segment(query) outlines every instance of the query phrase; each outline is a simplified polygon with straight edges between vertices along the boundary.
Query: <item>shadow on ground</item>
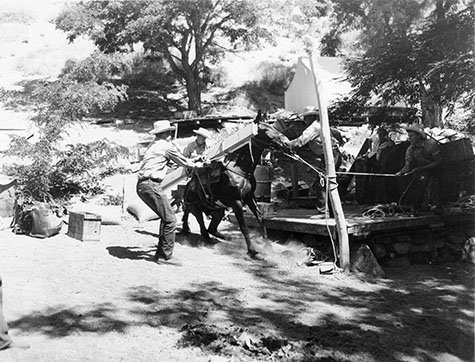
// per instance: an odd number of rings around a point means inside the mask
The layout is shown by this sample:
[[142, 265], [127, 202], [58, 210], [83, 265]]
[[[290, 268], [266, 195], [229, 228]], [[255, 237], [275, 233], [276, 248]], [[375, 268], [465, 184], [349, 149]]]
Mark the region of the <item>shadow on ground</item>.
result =
[[146, 249], [134, 246], [130, 246], [126, 247], [122, 246], [110, 246], [106, 248], [110, 255], [120, 259], [140, 260], [144, 260], [154, 262], [152, 258], [155, 253], [156, 248], [148, 248]]
[[[178, 346], [196, 346], [207, 352], [227, 356], [243, 355], [256, 361], [338, 361], [367, 362], [372, 361], [397, 362], [410, 361], [427, 362], [452, 360], [474, 361], [474, 266], [466, 264], [416, 265], [405, 268], [387, 268], [385, 279], [363, 280], [354, 275], [338, 274], [324, 276], [302, 269], [297, 273], [274, 260], [256, 262], [242, 257], [240, 246], [241, 237], [236, 236], [235, 240], [218, 244], [221, 252], [233, 258], [233, 263], [239, 270], [249, 274], [256, 282], [245, 288], [213, 281], [189, 283], [180, 289], [165, 290], [147, 285], [132, 287], [125, 291], [125, 296], [132, 305], [121, 311], [128, 315], [127, 321], [114, 317], [115, 308], [120, 306], [102, 305], [80, 312], [73, 307], [66, 309], [51, 309], [10, 322], [12, 327], [31, 332], [40, 332], [52, 337], [63, 337], [79, 331], [102, 333], [113, 331], [123, 332], [131, 322], [134, 326], [169, 327], [182, 332], [182, 337]], [[107, 249], [115, 257], [137, 260], [149, 258], [154, 248], [119, 247], [113, 246]]]
[[109, 304], [101, 304], [89, 310], [82, 311], [78, 308], [71, 307], [67, 308], [55, 307], [23, 317], [14, 321], [9, 322], [10, 327], [22, 330], [28, 333], [41, 333], [53, 338], [58, 338], [65, 337], [80, 332], [90, 332], [102, 334], [112, 332], [123, 332], [127, 326], [129, 324], [114, 317], [115, 308]]
[[[431, 361], [444, 360], [444, 356], [453, 356], [463, 361], [473, 361], [474, 336], [473, 329], [473, 268], [466, 265], [446, 266], [434, 270], [431, 266], [417, 267], [412, 270], [392, 270], [388, 279], [375, 281], [370, 289], [360, 288], [361, 282], [349, 275], [344, 287], [328, 280], [296, 280], [292, 275], [282, 271], [276, 272], [276, 265], [256, 264], [245, 262], [251, 273], [263, 281], [267, 287], [259, 289], [259, 302], [250, 305], [241, 290], [216, 283], [200, 283], [189, 285], [186, 290], [180, 290], [170, 295], [148, 287], [132, 288], [128, 298], [143, 305], [135, 312], [146, 318], [142, 322], [152, 326], [166, 326], [183, 329], [185, 345], [196, 345], [210, 352], [228, 354], [229, 348], [234, 349], [243, 331], [249, 332], [255, 350], [249, 346], [241, 346], [241, 352], [265, 361], [272, 353], [274, 360], [307, 361], [310, 355], [314, 360], [355, 361], [405, 361], [412, 358], [418, 361]], [[269, 338], [285, 342], [286, 352], [279, 359], [262, 342]]]
[[[212, 238], [207, 242], [200, 234], [192, 233], [182, 234], [184, 233], [177, 233], [175, 239], [176, 242], [182, 245], [193, 247], [204, 247], [213, 248], [216, 244], [220, 243], [220, 240], [216, 238]], [[156, 233], [141, 229], [136, 229], [135, 232], [140, 234], [154, 237], [158, 239], [159, 235]]]

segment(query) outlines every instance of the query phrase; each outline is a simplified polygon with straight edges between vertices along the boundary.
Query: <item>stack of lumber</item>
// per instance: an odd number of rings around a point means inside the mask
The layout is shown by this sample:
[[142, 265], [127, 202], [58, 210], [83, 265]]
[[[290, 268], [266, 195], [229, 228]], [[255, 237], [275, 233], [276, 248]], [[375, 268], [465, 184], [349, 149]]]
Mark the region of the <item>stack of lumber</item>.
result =
[[[212, 161], [217, 160], [228, 154], [233, 152], [247, 144], [250, 143], [252, 138], [258, 134], [258, 126], [254, 123], [248, 123], [231, 135], [227, 137], [210, 148], [204, 153], [204, 157]], [[179, 167], [164, 178], [162, 182], [162, 190], [167, 191], [173, 189], [187, 177], [187, 173], [185, 167]]]

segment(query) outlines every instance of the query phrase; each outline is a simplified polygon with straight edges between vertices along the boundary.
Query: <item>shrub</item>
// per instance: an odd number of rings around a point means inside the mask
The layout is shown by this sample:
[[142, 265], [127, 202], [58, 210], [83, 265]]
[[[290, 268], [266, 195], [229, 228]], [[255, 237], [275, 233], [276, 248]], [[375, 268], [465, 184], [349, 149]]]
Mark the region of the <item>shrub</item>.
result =
[[84, 82], [93, 81], [100, 84], [104, 82], [108, 82], [115, 78], [120, 78], [127, 70], [127, 61], [124, 55], [117, 53], [107, 54], [97, 51], [90, 56], [79, 62], [71, 60], [67, 61], [62, 71], [62, 76], [66, 76], [70, 79], [80, 82]]
[[28, 12], [20, 10], [7, 10], [9, 9], [0, 11], [0, 24], [6, 23], [10, 23], [29, 24], [34, 20], [33, 18]]
[[120, 170], [112, 161], [127, 153], [124, 148], [104, 141], [95, 142], [85, 145], [70, 146], [64, 151], [59, 150], [57, 145], [63, 134], [73, 123], [86, 122], [86, 117], [99, 111], [104, 112], [113, 110], [118, 103], [126, 98], [126, 86], [117, 86], [105, 81], [100, 83], [98, 78], [87, 76], [81, 78], [77, 74], [87, 74], [77, 69], [88, 69], [88, 65], [80, 64], [56, 81], [39, 85], [33, 92], [33, 96], [38, 106], [38, 112], [32, 119], [39, 129], [39, 140], [32, 144], [24, 137], [16, 136], [12, 138], [7, 154], [23, 160], [23, 164], [17, 164], [8, 168], [9, 173], [17, 178], [19, 197], [27, 202], [42, 201], [46, 199], [63, 198], [76, 193], [98, 193], [100, 189], [98, 181], [102, 178]]
[[163, 94], [174, 93], [177, 85], [177, 78], [176, 76], [161, 58], [146, 56], [137, 53], [132, 59], [128, 60], [126, 69], [122, 77], [124, 83], [132, 88], [154, 90], [160, 90]]
[[50, 199], [65, 199], [72, 195], [79, 194], [95, 195], [103, 191], [100, 181], [106, 177], [118, 173], [122, 173], [126, 171], [119, 166], [117, 161], [122, 157], [126, 157], [130, 154], [127, 148], [104, 140], [83, 144], [69, 145], [62, 151], [45, 147], [44, 141], [34, 144], [30, 144], [22, 137], [17, 137], [12, 141], [8, 155], [17, 155], [21, 152], [14, 152], [20, 146], [22, 150], [21, 157], [31, 161], [26, 164], [8, 166], [6, 171], [17, 179], [18, 188], [17, 189], [23, 200], [28, 203]]
[[281, 63], [262, 62], [257, 69], [261, 75], [260, 80], [257, 81], [260, 87], [266, 89], [273, 94], [278, 95], [284, 95], [285, 91], [289, 86], [294, 74], [293, 66], [287, 66]]
[[85, 194], [94, 195], [104, 191], [99, 182], [106, 177], [119, 173], [125, 172], [125, 170], [117, 165], [119, 158], [129, 156], [128, 148], [111, 143], [106, 140], [102, 140], [86, 144], [69, 145], [65, 151], [59, 151], [57, 154], [58, 160], [53, 167], [50, 175], [51, 193], [57, 197], [63, 198], [73, 194]]

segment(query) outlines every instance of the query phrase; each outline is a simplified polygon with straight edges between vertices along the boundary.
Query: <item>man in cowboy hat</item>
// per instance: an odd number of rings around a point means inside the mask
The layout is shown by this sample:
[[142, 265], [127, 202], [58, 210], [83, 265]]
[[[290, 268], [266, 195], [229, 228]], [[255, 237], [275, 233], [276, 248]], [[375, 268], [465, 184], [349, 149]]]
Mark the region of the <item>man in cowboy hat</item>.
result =
[[[189, 158], [196, 159], [204, 153], [208, 147], [207, 140], [209, 140], [212, 134], [211, 132], [204, 128], [200, 127], [199, 129], [192, 131], [197, 135], [195, 139], [186, 146], [183, 152], [184, 156]], [[189, 211], [184, 204], [183, 209], [182, 226], [183, 224], [182, 233], [186, 234], [190, 232], [188, 225]]]
[[406, 152], [405, 159], [405, 163], [403, 167], [396, 175], [402, 176], [413, 175], [413, 183], [409, 186], [411, 190], [409, 196], [412, 200], [411, 206], [417, 211], [431, 202], [438, 203], [437, 190], [439, 183], [437, 172], [437, 168], [441, 162], [441, 157], [439, 145], [435, 140], [428, 138], [421, 126], [414, 124], [405, 128], [408, 134], [410, 145]]
[[[383, 173], [382, 170], [390, 152], [395, 145], [394, 141], [389, 136], [389, 132], [385, 127], [381, 126], [376, 130], [376, 134], [370, 138], [371, 144], [369, 150], [362, 156], [358, 157], [358, 165], [354, 167], [362, 167], [359, 171], [374, 174]], [[359, 176], [355, 178], [357, 186], [358, 201], [362, 203], [385, 203], [392, 180], [388, 180], [385, 178], [369, 176]]]
[[[323, 147], [321, 135], [321, 128], [319, 120], [319, 111], [312, 107], [306, 107], [303, 113], [298, 115], [300, 119], [301, 117], [307, 126], [300, 136], [290, 141], [288, 145], [291, 149], [303, 147], [304, 145], [308, 144], [311, 151], [318, 156], [316, 166], [322, 169], [325, 169], [325, 163], [323, 157]], [[344, 142], [344, 141], [339, 131], [334, 128], [330, 128], [333, 155], [335, 162], [335, 167], [338, 171], [342, 161], [341, 153], [338, 146]], [[325, 211], [325, 191], [324, 182], [321, 182], [320, 178], [318, 175], [312, 186], [313, 189], [317, 198], [316, 203], [317, 210], [322, 213]]]
[[167, 196], [161, 187], [161, 183], [167, 173], [170, 163], [174, 163], [188, 168], [203, 167], [203, 162], [195, 162], [183, 156], [171, 141], [172, 133], [175, 129], [166, 119], [154, 122], [153, 128], [149, 133], [155, 135], [155, 139], [145, 151], [143, 161], [138, 172], [137, 195], [161, 218], [159, 237], [156, 254], [154, 258], [157, 263], [162, 264], [168, 264], [178, 266], [182, 264], [176, 259], [172, 257], [175, 241], [175, 236], [176, 216], [171, 206]]
[[190, 158], [195, 158], [203, 154], [208, 147], [207, 142], [211, 136], [211, 132], [204, 128], [199, 128], [199, 129], [192, 131], [197, 135], [195, 139], [187, 145], [183, 153], [184, 156]]

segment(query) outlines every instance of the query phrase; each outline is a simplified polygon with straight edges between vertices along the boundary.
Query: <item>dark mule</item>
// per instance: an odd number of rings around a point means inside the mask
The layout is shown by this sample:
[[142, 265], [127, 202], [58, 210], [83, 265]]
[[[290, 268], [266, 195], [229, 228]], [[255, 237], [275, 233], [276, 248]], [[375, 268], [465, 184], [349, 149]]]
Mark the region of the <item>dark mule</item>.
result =
[[[221, 238], [226, 238], [216, 230], [224, 215], [226, 207], [232, 208], [246, 242], [248, 253], [251, 257], [258, 259], [262, 258], [255, 248], [249, 234], [249, 230], [243, 214], [243, 205], [247, 205], [258, 221], [261, 228], [262, 236], [266, 237], [262, 214], [259, 209], [254, 194], [256, 183], [253, 172], [260, 161], [264, 149], [276, 147], [284, 148], [282, 141], [283, 136], [271, 126], [260, 122], [262, 117], [260, 111], [254, 122], [258, 124], [258, 134], [251, 139], [250, 145], [246, 145], [227, 155], [223, 161], [215, 162], [205, 171], [198, 173], [194, 172], [192, 178], [188, 183], [185, 193], [185, 204], [188, 209], [196, 218], [200, 226], [200, 234], [209, 241], [211, 235]], [[211, 216], [211, 221], [207, 229], [204, 223], [203, 213]], [[188, 225], [184, 224], [183, 231], [189, 230]]]

